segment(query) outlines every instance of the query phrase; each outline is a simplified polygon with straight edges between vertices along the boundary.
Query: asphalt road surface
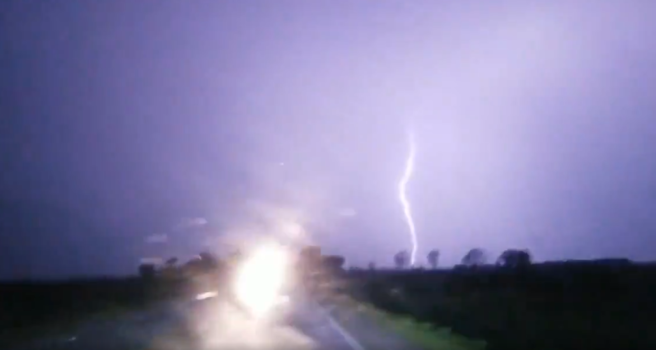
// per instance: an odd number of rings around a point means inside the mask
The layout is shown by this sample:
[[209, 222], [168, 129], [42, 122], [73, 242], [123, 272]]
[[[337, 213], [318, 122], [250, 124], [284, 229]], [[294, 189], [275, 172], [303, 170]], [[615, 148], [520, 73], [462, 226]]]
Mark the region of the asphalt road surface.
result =
[[399, 338], [391, 339], [388, 333], [367, 322], [353, 319], [346, 325], [335, 320], [330, 314], [329, 310], [308, 299], [293, 300], [290, 314], [286, 322], [268, 323], [258, 322], [230, 304], [219, 298], [214, 298], [201, 301], [192, 301], [172, 303], [154, 308], [148, 311], [137, 312], [114, 319], [102, 321], [98, 320], [81, 325], [72, 333], [56, 339], [41, 339], [15, 350], [43, 350], [47, 349], [68, 350], [147, 350], [255, 349], [262, 350], [268, 349], [341, 350], [408, 349], [412, 347], [399, 343]]

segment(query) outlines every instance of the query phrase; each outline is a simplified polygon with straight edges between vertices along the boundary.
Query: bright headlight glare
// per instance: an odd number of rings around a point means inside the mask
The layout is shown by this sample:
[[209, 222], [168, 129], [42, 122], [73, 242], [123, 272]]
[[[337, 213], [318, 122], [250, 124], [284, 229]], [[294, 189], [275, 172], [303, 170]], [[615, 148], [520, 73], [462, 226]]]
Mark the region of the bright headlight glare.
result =
[[280, 247], [276, 246], [264, 246], [257, 249], [250, 254], [239, 269], [235, 286], [236, 295], [240, 302], [250, 309], [254, 313], [259, 316], [263, 315], [269, 311], [278, 302], [281, 290], [285, 281], [288, 262], [288, 257], [287, 252]]

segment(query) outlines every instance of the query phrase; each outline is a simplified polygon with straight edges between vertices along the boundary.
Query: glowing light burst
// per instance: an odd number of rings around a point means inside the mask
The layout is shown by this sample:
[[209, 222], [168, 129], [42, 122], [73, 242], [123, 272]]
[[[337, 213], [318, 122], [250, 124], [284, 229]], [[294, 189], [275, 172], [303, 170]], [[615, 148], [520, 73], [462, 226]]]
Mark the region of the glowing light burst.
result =
[[406, 161], [404, 174], [399, 184], [399, 198], [403, 208], [403, 210], [408, 227], [411, 238], [411, 242], [412, 248], [410, 258], [410, 264], [415, 265], [418, 243], [414, 221], [412, 217], [411, 210], [406, 191], [408, 183], [413, 173], [414, 169], [415, 147], [414, 139], [411, 132], [409, 135], [409, 142], [410, 148], [407, 160]]
[[240, 269], [235, 286], [235, 291], [239, 300], [257, 316], [262, 316], [274, 307], [280, 300], [280, 292], [286, 282], [286, 272], [288, 265], [288, 256], [286, 251], [279, 246], [269, 245], [260, 247], [253, 252], [243, 264]]

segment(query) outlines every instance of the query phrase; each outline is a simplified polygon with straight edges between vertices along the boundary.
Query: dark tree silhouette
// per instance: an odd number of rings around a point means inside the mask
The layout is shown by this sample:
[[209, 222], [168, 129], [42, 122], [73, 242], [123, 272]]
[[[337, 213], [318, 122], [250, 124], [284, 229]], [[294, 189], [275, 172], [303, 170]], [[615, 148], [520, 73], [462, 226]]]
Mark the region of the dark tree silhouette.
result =
[[200, 256], [195, 256], [191, 258], [191, 259], [181, 266], [180, 271], [185, 275], [192, 276], [197, 274], [201, 272], [202, 268], [202, 260]]
[[200, 259], [195, 263], [196, 265], [195, 267], [198, 272], [203, 273], [213, 273], [218, 271], [223, 266], [221, 261], [212, 253], [208, 252], [201, 252], [198, 256]]
[[168, 267], [175, 267], [178, 261], [178, 258], [176, 257], [172, 257], [168, 259], [167, 259], [165, 263], [165, 266]]
[[165, 261], [163, 268], [162, 266], [159, 272], [162, 277], [169, 278], [173, 278], [177, 276], [180, 271], [177, 265], [178, 259], [175, 257], [171, 257]]
[[337, 270], [342, 269], [344, 264], [345, 264], [345, 258], [342, 256], [326, 256], [323, 258], [323, 262], [326, 267], [331, 270]]
[[487, 258], [485, 253], [482, 249], [474, 248], [465, 255], [462, 260], [462, 265], [467, 266], [476, 266], [483, 265], [487, 262]]
[[215, 261], [218, 259], [212, 253], [208, 252], [201, 252], [198, 256], [202, 259], [200, 260], [211, 261]]
[[146, 263], [142, 264], [140, 264], [138, 269], [140, 277], [146, 280], [150, 280], [155, 278], [156, 274], [156, 268], [154, 264]]
[[376, 266], [375, 262], [371, 261], [373, 262], [369, 262], [368, 267], [369, 270], [376, 270]]
[[407, 267], [409, 262], [409, 253], [405, 250], [403, 250], [394, 255], [394, 260], [395, 266], [399, 269], [403, 269]]
[[497, 260], [497, 265], [499, 266], [513, 268], [523, 268], [531, 265], [532, 260], [530, 252], [527, 250], [512, 249], [508, 249], [501, 254]]
[[439, 257], [439, 251], [435, 249], [429, 252], [427, 256], [428, 263], [431, 268], [436, 269], [438, 265]]

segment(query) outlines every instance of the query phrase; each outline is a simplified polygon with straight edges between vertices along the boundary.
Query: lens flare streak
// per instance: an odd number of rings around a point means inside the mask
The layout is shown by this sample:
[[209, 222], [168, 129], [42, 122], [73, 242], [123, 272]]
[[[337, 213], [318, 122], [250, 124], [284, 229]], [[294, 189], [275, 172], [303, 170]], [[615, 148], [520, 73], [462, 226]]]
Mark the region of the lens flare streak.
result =
[[399, 198], [403, 208], [403, 210], [408, 227], [411, 240], [411, 245], [410, 264], [415, 265], [418, 244], [414, 221], [412, 217], [410, 205], [407, 196], [407, 185], [412, 176], [414, 169], [415, 147], [413, 135], [410, 133], [409, 138], [410, 150], [406, 162], [404, 174], [399, 184]]

